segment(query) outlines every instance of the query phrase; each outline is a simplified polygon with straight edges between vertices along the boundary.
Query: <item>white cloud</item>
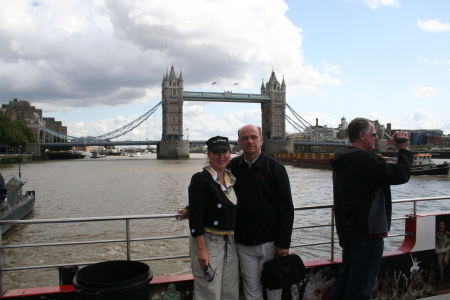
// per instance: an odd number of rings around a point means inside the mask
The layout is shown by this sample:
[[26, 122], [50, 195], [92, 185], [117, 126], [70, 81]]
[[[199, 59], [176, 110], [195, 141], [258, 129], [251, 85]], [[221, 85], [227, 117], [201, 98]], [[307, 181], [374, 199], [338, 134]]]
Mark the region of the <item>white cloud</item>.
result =
[[430, 20], [426, 21], [418, 20], [417, 24], [421, 30], [425, 31], [426, 32], [436, 33], [441, 32], [450, 31], [450, 24], [448, 23], [443, 23], [438, 19], [433, 19], [435, 20]]
[[399, 1], [397, 0], [364, 0], [364, 4], [365, 2], [370, 8], [375, 9], [376, 9], [382, 6], [391, 7], [400, 7]]
[[[163, 74], [173, 61], [178, 72], [182, 68], [186, 87], [197, 86], [213, 81], [222, 82], [238, 82], [243, 87], [252, 87], [262, 77], [267, 80], [273, 67], [280, 79], [283, 74], [289, 83], [290, 92], [302, 91], [310, 93], [317, 90], [318, 85], [326, 84], [337, 85], [340, 81], [326, 73], [322, 74], [313, 67], [305, 64], [301, 51], [302, 43], [302, 30], [294, 26], [285, 14], [289, 7], [281, 0], [226, 0], [222, 1], [194, 0], [110, 1], [42, 0], [34, 3], [19, 1], [2, 6], [0, 13], [0, 87], [3, 97], [11, 99], [19, 96], [30, 101], [73, 107], [89, 107], [97, 105], [114, 105], [132, 103], [139, 99], [145, 99], [149, 90], [159, 90]], [[339, 70], [334, 68], [333, 74], [337, 74]], [[270, 39], [270, 47], [266, 46]]]
[[386, 125], [387, 123], [391, 123], [393, 129], [439, 129], [444, 131], [444, 135], [450, 133], [450, 120], [445, 121], [441, 121], [433, 116], [431, 111], [427, 108], [418, 108], [413, 111], [406, 113], [397, 119], [393, 118], [387, 118], [381, 115], [376, 114], [372, 113], [368, 119], [377, 120], [383, 125]]
[[437, 89], [430, 87], [429, 87], [418, 85], [418, 86], [414, 88], [414, 92], [413, 92], [412, 96], [416, 98], [429, 97], [435, 96], [437, 93]]
[[184, 116], [184, 127], [189, 129], [189, 140], [203, 140], [218, 134], [219, 132], [221, 136], [226, 136], [230, 139], [235, 140], [237, 139], [237, 129], [247, 124], [253, 124], [257, 126], [261, 126], [261, 110], [259, 109], [245, 110], [234, 112], [223, 113], [218, 115], [205, 112], [204, 106], [196, 105], [192, 105], [185, 107]]
[[433, 117], [430, 110], [426, 108], [417, 108], [414, 112], [405, 114], [401, 121], [400, 119], [400, 124], [406, 129], [442, 129], [439, 120]]
[[322, 69], [327, 73], [341, 74], [342, 72], [342, 71], [339, 65], [334, 65], [330, 63], [323, 61], [322, 62]]

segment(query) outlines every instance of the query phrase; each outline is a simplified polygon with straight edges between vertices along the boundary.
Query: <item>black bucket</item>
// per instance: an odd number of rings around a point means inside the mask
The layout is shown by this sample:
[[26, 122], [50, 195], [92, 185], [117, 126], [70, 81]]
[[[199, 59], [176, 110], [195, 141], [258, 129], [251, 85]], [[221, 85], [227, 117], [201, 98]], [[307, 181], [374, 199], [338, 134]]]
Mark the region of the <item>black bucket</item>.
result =
[[79, 267], [77, 266], [66, 266], [64, 267], [59, 267], [59, 284], [60, 286], [65, 285], [71, 285], [73, 284], [73, 280], [76, 274], [76, 273], [79, 269]]
[[147, 300], [149, 284], [153, 277], [152, 272], [147, 264], [135, 261], [108, 261], [87, 266], [78, 271], [73, 281], [74, 285], [77, 290], [77, 296], [78, 300], [102, 299], [113, 300]]

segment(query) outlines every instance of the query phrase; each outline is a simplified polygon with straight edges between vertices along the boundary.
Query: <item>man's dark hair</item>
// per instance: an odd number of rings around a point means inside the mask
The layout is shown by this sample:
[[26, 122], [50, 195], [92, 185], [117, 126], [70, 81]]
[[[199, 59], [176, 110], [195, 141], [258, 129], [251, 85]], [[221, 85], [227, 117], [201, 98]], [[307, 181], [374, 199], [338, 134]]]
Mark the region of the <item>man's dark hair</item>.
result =
[[348, 138], [351, 143], [358, 141], [359, 137], [360, 132], [368, 133], [370, 129], [370, 123], [373, 123], [369, 120], [364, 118], [355, 118], [349, 123], [347, 131], [348, 135]]

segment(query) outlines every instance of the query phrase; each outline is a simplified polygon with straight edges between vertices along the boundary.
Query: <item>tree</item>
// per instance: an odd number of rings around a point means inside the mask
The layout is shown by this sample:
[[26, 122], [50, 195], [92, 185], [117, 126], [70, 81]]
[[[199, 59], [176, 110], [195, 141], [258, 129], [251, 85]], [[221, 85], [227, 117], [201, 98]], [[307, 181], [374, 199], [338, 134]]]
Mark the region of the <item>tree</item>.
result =
[[12, 120], [10, 116], [4, 114], [0, 114], [0, 147], [8, 149], [10, 147], [19, 147], [20, 144], [24, 149], [31, 143], [35, 142], [35, 137], [31, 128], [27, 126], [25, 122], [21, 120]]

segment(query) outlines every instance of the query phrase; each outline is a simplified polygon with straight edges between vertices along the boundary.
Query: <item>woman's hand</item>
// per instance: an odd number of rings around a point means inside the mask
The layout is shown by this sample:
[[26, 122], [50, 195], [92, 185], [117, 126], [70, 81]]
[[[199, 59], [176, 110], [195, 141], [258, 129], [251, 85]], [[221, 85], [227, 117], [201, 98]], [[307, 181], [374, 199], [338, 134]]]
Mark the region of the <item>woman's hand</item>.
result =
[[198, 249], [198, 257], [201, 269], [204, 270], [206, 266], [208, 266], [210, 263], [209, 256], [204, 239], [204, 236], [202, 235], [196, 237], [196, 241]]
[[207, 250], [206, 248], [204, 249], [199, 249], [198, 253], [198, 257], [201, 269], [204, 270], [210, 263], [209, 259], [209, 255]]

